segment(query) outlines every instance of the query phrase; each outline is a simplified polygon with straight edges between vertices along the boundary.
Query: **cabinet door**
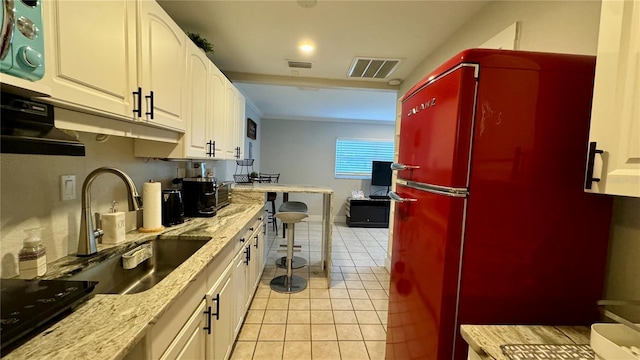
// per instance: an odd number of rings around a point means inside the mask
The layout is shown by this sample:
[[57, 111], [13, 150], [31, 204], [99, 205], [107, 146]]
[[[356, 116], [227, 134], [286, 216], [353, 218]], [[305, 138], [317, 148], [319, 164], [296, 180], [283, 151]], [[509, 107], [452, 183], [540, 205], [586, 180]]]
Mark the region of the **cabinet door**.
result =
[[590, 134], [590, 142], [595, 142], [597, 149], [605, 151], [602, 155], [591, 154], [596, 164], [592, 175], [596, 178], [600, 178], [599, 182], [587, 182], [587, 191], [617, 195], [640, 197], [640, 100], [640, 36], [640, 0], [624, 1], [606, 1], [602, 2], [595, 82]]
[[[143, 99], [143, 119], [152, 123], [179, 130], [185, 130], [185, 118], [183, 108], [185, 92], [185, 49], [187, 38], [185, 34], [154, 0], [140, 0], [140, 7], [140, 55], [139, 64], [143, 96], [150, 96], [151, 90], [154, 96], [150, 99]], [[150, 117], [153, 112], [153, 119]]]
[[243, 246], [234, 259], [233, 266], [234, 267], [232, 275], [233, 280], [234, 292], [236, 301], [234, 302], [235, 306], [234, 329], [234, 339], [238, 334], [240, 329], [245, 315], [245, 300], [247, 295], [246, 288], [246, 270], [247, 266], [245, 260], [246, 260], [245, 253], [246, 246]]
[[237, 111], [236, 134], [235, 138], [236, 140], [236, 145], [239, 149], [239, 158], [244, 160], [244, 148], [246, 132], [246, 123], [245, 112], [246, 100], [243, 94], [237, 91], [237, 99], [238, 97], [237, 106]]
[[208, 292], [207, 297], [209, 299], [212, 310], [212, 333], [209, 339], [209, 347], [207, 350], [208, 357], [218, 360], [227, 359], [230, 355], [234, 341], [234, 325], [233, 321], [235, 317], [234, 312], [234, 304], [235, 300], [231, 275], [232, 275], [233, 266], [228, 266], [224, 273], [220, 277], [212, 289]]
[[238, 101], [238, 92], [234, 85], [229, 81], [227, 84], [227, 94], [226, 98], [227, 102], [227, 132], [226, 137], [228, 142], [226, 146], [226, 159], [237, 159], [239, 158], [236, 151], [237, 146], [237, 137]]
[[207, 333], [204, 329], [209, 323], [207, 318], [209, 317], [208, 313], [204, 313], [207, 307], [207, 300], [203, 300], [187, 322], [162, 356], [161, 360], [170, 359], [205, 359]]
[[51, 87], [54, 100], [59, 100], [72, 106], [79, 106], [118, 115], [133, 118], [133, 92], [137, 89], [136, 68], [136, 13], [135, 2], [127, 0], [88, 2], [52, 0], [42, 2], [44, 18], [47, 23], [48, 30], [45, 35], [46, 51], [46, 72], [43, 83]]
[[191, 42], [187, 42], [187, 76], [188, 90], [186, 114], [185, 151], [187, 157], [206, 157], [208, 137], [207, 136], [207, 129], [209, 125], [210, 119], [207, 109], [208, 91], [208, 74], [209, 60], [204, 53]]
[[212, 121], [209, 132], [209, 138], [215, 142], [215, 158], [226, 158], [226, 127], [228, 122], [226, 117], [227, 111], [227, 103], [226, 99], [227, 91], [226, 89], [228, 80], [216, 66], [211, 63], [209, 65], [210, 90], [208, 103], [210, 107], [211, 121]]

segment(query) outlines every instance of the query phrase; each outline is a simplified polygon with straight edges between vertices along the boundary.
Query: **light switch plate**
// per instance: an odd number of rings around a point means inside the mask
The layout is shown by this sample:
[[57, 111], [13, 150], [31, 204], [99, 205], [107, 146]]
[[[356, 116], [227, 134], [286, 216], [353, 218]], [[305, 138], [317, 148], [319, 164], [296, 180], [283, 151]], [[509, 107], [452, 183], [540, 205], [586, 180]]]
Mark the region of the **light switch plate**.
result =
[[72, 200], [76, 199], [76, 179], [75, 175], [62, 175], [60, 178], [60, 195], [61, 201]]

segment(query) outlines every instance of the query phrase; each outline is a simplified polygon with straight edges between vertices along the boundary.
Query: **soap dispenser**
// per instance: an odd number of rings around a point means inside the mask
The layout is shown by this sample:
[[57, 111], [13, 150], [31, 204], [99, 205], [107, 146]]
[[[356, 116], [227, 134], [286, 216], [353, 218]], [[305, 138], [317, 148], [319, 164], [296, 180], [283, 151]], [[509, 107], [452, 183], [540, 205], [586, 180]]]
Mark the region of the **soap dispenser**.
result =
[[125, 241], [125, 212], [118, 212], [116, 205], [117, 201], [113, 201], [110, 213], [104, 214], [101, 217], [101, 225], [104, 232], [102, 239], [102, 244], [117, 244]]
[[41, 232], [42, 228], [26, 229], [25, 231], [26, 235], [23, 248], [19, 252], [19, 277], [23, 279], [32, 279], [38, 276], [43, 276], [47, 270], [46, 249], [41, 243]]

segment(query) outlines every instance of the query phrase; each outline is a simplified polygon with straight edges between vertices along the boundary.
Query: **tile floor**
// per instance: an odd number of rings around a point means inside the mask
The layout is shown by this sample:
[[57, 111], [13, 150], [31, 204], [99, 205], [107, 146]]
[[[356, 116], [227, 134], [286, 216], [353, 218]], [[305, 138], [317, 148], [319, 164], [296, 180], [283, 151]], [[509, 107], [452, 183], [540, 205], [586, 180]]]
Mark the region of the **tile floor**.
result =
[[270, 290], [269, 283], [274, 276], [284, 274], [286, 270], [275, 267], [275, 259], [285, 255], [276, 251], [280, 244], [286, 243], [282, 238], [282, 228], [276, 235], [268, 224], [268, 243], [269, 249], [265, 270], [233, 350], [231, 360], [252, 359], [266, 360], [271, 359], [324, 359], [328, 360], [385, 359], [385, 347], [389, 281], [389, 275], [384, 265], [388, 240], [388, 229], [349, 228], [344, 224], [336, 224], [333, 229], [332, 282], [329, 288], [320, 267], [321, 224], [317, 222], [306, 222], [295, 225], [295, 243], [302, 246], [302, 251], [293, 255], [307, 258], [310, 266], [294, 271], [295, 275], [302, 276], [308, 280], [307, 290], [293, 294], [283, 294]]

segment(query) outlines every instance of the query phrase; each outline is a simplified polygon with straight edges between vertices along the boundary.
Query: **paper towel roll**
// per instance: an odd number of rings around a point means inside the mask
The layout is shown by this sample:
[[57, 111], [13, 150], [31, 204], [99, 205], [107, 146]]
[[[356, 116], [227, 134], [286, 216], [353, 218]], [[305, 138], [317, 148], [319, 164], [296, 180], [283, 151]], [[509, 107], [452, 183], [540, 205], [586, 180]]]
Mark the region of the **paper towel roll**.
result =
[[145, 182], [143, 185], [143, 192], [142, 196], [143, 202], [143, 229], [147, 231], [159, 231], [163, 229], [162, 223], [161, 204], [161, 182]]

